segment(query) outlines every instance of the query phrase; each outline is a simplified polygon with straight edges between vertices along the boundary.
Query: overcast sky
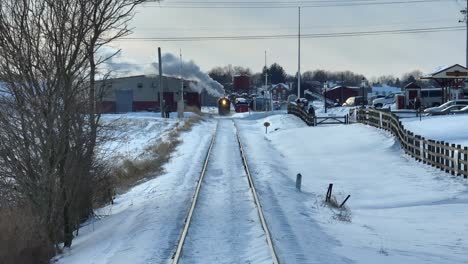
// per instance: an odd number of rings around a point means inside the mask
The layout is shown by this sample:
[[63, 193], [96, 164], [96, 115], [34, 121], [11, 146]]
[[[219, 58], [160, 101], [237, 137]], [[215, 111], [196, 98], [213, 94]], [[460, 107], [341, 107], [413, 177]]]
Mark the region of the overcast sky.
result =
[[[439, 66], [455, 64], [465, 64], [466, 34], [464, 30], [447, 32], [330, 38], [316, 38], [302, 39], [302, 56], [301, 71], [320, 69], [333, 71], [348, 70], [365, 74], [368, 78], [383, 75], [391, 74], [399, 77], [402, 73], [417, 69], [428, 72]], [[255, 9], [245, 8], [240, 9], [228, 8], [224, 9], [192, 8], [164, 8], [154, 4], [147, 4], [137, 9], [137, 13], [131, 25], [135, 29], [131, 37], [183, 37], [297, 34], [298, 8]], [[464, 25], [457, 22], [462, 18], [460, 9], [465, 8], [466, 2], [453, 0], [437, 0], [433, 2], [392, 5], [327, 7], [302, 8], [302, 34], [406, 29], [457, 26]], [[283, 66], [290, 75], [297, 71], [297, 39], [289, 39], [228, 41], [174, 42], [148, 41], [133, 41], [127, 40], [116, 42], [112, 46], [122, 49], [122, 56], [132, 62], [143, 66], [157, 60], [157, 47], [161, 47], [164, 52], [178, 53], [181, 48], [185, 60], [194, 60], [203, 70], [207, 71], [216, 66], [237, 65], [251, 68], [255, 72], [261, 71], [264, 64], [264, 53], [266, 49], [268, 64], [276, 62]], [[166, 0], [167, 4], [177, 1]]]

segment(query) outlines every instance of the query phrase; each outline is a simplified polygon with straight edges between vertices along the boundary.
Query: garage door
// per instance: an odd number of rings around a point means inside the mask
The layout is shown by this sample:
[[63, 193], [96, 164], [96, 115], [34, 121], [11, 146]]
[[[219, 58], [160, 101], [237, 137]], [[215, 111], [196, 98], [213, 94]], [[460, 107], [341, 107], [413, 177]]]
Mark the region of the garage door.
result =
[[116, 111], [117, 113], [121, 113], [132, 112], [133, 110], [133, 91], [131, 90], [117, 90], [116, 93]]

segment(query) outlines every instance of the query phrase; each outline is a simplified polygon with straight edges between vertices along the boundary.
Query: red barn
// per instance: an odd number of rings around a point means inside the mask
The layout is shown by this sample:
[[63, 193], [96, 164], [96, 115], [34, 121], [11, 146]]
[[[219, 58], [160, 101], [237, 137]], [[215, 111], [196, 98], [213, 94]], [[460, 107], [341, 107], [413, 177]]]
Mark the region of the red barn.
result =
[[336, 86], [336, 87], [329, 89], [325, 92], [325, 95], [327, 99], [332, 100], [340, 105], [341, 105], [350, 97], [357, 96], [361, 93], [360, 92], [358, 87], [353, 87], [353, 88], [345, 86]]
[[244, 93], [244, 92], [248, 93], [250, 89], [250, 76], [246, 75], [239, 75], [233, 77], [233, 86], [234, 92], [240, 93]]

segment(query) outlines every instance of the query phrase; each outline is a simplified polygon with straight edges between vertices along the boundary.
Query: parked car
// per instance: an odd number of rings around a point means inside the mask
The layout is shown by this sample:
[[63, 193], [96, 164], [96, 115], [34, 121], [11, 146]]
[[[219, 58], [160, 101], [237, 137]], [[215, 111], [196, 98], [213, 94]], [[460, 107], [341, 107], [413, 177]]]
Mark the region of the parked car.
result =
[[454, 110], [449, 113], [451, 114], [468, 114], [468, 106], [465, 106], [459, 110]]
[[363, 99], [364, 98], [361, 96], [357, 96], [353, 97], [350, 97], [344, 102], [342, 106], [358, 106], [363, 104], [363, 100], [364, 100], [364, 105], [367, 105], [367, 100]]
[[380, 108], [385, 105], [389, 104], [393, 104], [395, 101], [395, 96], [403, 93], [390, 93], [390, 94], [382, 98], [378, 98], [373, 100], [372, 102], [372, 106], [377, 107], [375, 108]]
[[439, 106], [435, 107], [426, 108], [424, 111], [425, 113], [429, 113], [440, 112], [449, 107], [455, 105], [460, 105], [467, 106], [468, 104], [468, 99], [457, 99], [459, 100], [455, 100], [449, 101]]
[[467, 107], [467, 105], [463, 105], [457, 104], [456, 105], [452, 105], [445, 108], [438, 112], [431, 112], [426, 114], [431, 115], [443, 115], [450, 114], [456, 111], [458, 111], [462, 109]]

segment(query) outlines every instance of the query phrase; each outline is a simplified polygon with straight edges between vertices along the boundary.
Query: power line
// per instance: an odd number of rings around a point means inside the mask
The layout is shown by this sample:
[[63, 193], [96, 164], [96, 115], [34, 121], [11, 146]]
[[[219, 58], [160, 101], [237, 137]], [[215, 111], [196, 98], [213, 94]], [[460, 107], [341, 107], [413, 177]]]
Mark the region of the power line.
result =
[[220, 2], [222, 1], [214, 2], [173, 2], [163, 3], [155, 5], [149, 4], [143, 6], [150, 7], [183, 9], [233, 9], [277, 8], [296, 8], [299, 6], [306, 8], [341, 7], [366, 6], [391, 5], [413, 4], [424, 3], [451, 2], [454, 0], [411, 0], [373, 1], [369, 0], [351, 1], [308, 1], [286, 2], [276, 2], [272, 1], [256, 2]]
[[[191, 32], [196, 31], [224, 31], [222, 32], [231, 31], [246, 31], [283, 30], [296, 30], [298, 26], [280, 26], [272, 27], [274, 26], [256, 27], [247, 26], [241, 27], [227, 27], [223, 26], [223, 27], [160, 27], [138, 27], [135, 32], [142, 31], [168, 31], [172, 32], [189, 31]], [[361, 24], [331, 25], [300, 26], [304, 29], [328, 29], [351, 28], [360, 28], [371, 27], [369, 28], [403, 25], [430, 24], [442, 22], [453, 22], [453, 19], [444, 18], [446, 19], [433, 19], [417, 20], [411, 21], [411, 20], [388, 23]]]
[[[336, 33], [322, 33], [302, 34], [301, 37], [309, 39], [324, 38], [330, 38], [353, 37], [366, 36], [389, 35], [412, 34], [447, 32], [462, 31], [467, 28], [464, 26], [450, 26], [446, 27], [441, 27], [419, 28], [409, 29], [387, 30], [365, 31], [346, 32]], [[207, 41], [228, 40], [259, 40], [282, 39], [286, 39], [297, 38], [297, 34], [278, 34], [276, 35], [255, 35], [233, 36], [207, 36], [173, 37], [129, 37], [120, 39], [119, 41], [144, 41], [175, 42]]]

